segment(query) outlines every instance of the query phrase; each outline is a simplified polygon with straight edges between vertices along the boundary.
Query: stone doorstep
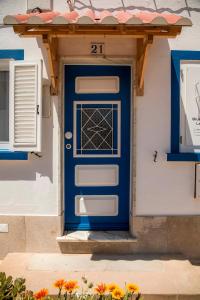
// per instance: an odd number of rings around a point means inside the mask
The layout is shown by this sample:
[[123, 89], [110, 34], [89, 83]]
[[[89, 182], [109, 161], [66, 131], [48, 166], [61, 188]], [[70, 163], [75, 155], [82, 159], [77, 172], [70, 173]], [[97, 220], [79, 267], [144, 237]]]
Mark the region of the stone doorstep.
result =
[[61, 243], [74, 242], [86, 242], [93, 243], [97, 242], [102, 243], [123, 243], [121, 242], [129, 243], [133, 243], [137, 242], [137, 239], [131, 236], [131, 234], [127, 231], [70, 231], [65, 233], [63, 236], [57, 237], [57, 242]]

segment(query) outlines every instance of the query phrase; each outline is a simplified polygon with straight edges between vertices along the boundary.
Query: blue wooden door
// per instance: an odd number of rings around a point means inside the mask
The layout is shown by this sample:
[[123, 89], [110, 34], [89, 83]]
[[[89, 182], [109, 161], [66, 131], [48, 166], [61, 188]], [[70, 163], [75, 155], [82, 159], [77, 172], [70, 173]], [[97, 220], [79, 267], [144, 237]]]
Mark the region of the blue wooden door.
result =
[[130, 66], [69, 65], [65, 65], [64, 76], [64, 86], [65, 108], [64, 159], [65, 181], [64, 185], [65, 203], [65, 228], [68, 230], [128, 230], [129, 224], [130, 169], [130, 104], [131, 70]]

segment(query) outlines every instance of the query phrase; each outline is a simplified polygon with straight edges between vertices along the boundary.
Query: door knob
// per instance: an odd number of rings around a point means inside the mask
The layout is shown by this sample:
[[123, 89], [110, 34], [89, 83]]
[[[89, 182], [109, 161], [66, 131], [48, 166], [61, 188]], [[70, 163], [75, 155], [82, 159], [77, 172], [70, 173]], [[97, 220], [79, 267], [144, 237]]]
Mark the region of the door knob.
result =
[[71, 139], [72, 137], [72, 132], [68, 131], [65, 133], [65, 138], [67, 139]]
[[69, 149], [67, 150], [71, 149], [71, 144], [66, 144], [66, 149]]

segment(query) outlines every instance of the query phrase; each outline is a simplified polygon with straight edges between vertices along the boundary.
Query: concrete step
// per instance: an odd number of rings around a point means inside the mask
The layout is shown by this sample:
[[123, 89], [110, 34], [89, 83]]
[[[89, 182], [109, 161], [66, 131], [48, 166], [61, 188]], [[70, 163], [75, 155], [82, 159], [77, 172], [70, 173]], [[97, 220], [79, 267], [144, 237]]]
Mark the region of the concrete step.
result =
[[80, 254], [87, 253], [111, 253], [120, 254], [124, 253], [128, 254], [133, 252], [133, 246], [137, 243], [137, 239], [131, 236], [129, 232], [125, 231], [68, 231], [64, 235], [57, 238], [57, 243], [58, 241], [62, 253]]
[[138, 284], [144, 297], [144, 300], [195, 300], [200, 299], [200, 266], [199, 262], [192, 262], [182, 257], [157, 256], [155, 255], [149, 256], [137, 255], [114, 255], [84, 254], [78, 255], [54, 253], [13, 253], [7, 255], [0, 266], [0, 272], [3, 271], [8, 275], [10, 274], [14, 277], [22, 277], [26, 278], [27, 288], [36, 291], [44, 287], [49, 289], [50, 294], [55, 295], [56, 291], [52, 284], [56, 280], [62, 278], [67, 280], [72, 279], [78, 280], [81, 289], [81, 277], [85, 276], [90, 282], [97, 283], [103, 282], [107, 283], [114, 282], [118, 284], [123, 288], [125, 283], [132, 282]]

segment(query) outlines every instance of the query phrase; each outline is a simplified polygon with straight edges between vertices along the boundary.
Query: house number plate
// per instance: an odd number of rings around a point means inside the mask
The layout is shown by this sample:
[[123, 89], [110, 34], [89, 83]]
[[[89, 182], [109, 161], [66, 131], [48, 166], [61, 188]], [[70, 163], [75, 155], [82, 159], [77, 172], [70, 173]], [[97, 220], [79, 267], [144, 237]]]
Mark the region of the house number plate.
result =
[[104, 55], [105, 44], [100, 42], [92, 42], [90, 46], [90, 54], [93, 55]]

